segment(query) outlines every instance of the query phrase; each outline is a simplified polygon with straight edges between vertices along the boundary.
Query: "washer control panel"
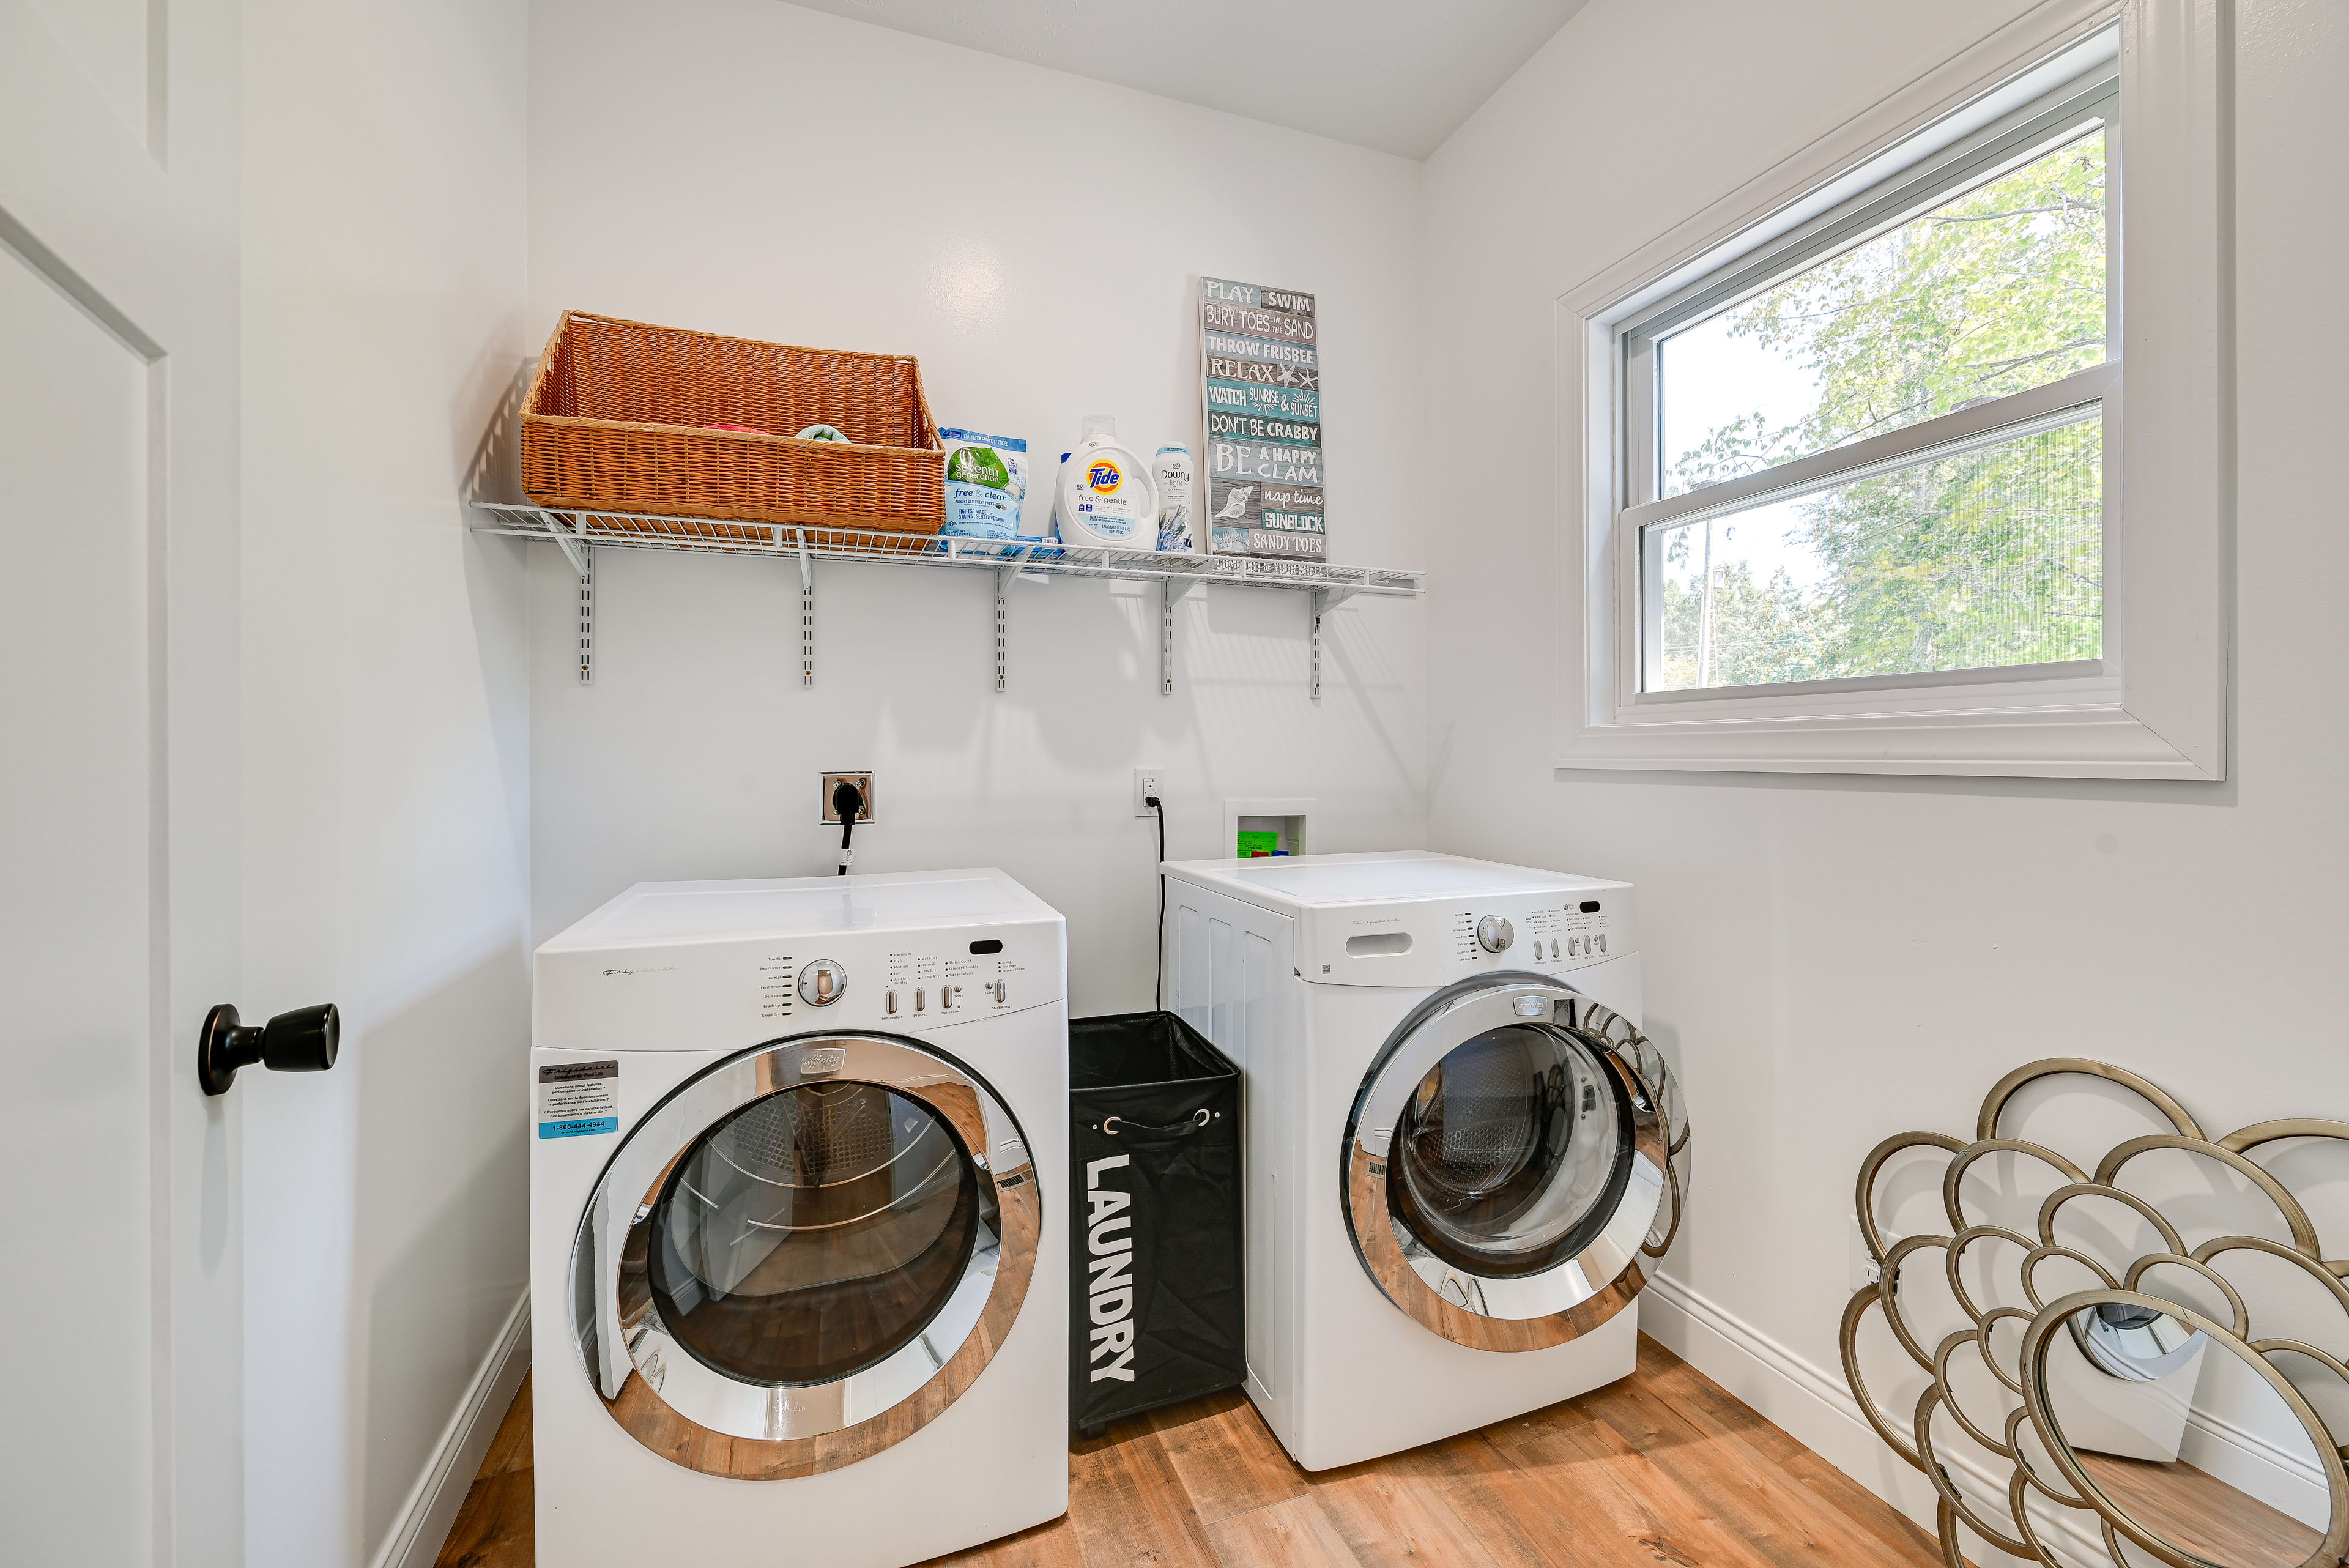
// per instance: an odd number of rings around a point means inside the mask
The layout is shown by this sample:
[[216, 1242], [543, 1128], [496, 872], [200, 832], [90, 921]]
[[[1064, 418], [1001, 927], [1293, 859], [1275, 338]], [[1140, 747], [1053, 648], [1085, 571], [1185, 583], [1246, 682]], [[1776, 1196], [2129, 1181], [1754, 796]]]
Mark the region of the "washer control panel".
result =
[[1341, 984], [1441, 986], [1478, 972], [1516, 970], [1559, 972], [1630, 955], [1637, 950], [1631, 889], [1625, 885], [1590, 882], [1578, 888], [1450, 901], [1314, 909], [1302, 923], [1299, 979]]

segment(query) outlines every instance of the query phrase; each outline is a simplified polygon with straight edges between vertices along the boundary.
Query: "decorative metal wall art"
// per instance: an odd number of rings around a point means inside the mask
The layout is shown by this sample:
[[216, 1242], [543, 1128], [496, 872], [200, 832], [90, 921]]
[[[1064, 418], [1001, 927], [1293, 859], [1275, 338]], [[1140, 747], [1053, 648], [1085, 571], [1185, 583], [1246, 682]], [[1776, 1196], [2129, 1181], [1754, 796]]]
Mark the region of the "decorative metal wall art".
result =
[[[1856, 1193], [1859, 1231], [1880, 1277], [1850, 1298], [1839, 1338], [1848, 1384], [1877, 1434], [1936, 1487], [1940, 1549], [1951, 1568], [1963, 1568], [1969, 1532], [2005, 1554], [2061, 1568], [2309, 1568], [2349, 1561], [2349, 1480], [2340, 1438], [2349, 1426], [2349, 1236], [2331, 1237], [2331, 1258], [2303, 1200], [2320, 1185], [2337, 1199], [2349, 1161], [2349, 1122], [2280, 1118], [2211, 1138], [2168, 1093], [2126, 1069], [2077, 1057], [2035, 1061], [2002, 1078], [1982, 1104], [1971, 1143], [1938, 1132], [1907, 1132], [1879, 1143], [1860, 1167]], [[2115, 1144], [2089, 1171], [2044, 1143], [2002, 1135], [2001, 1121], [2025, 1085], [2061, 1075], [2087, 1075], [2134, 1092], [2153, 1130]], [[1930, 1209], [1933, 1151], [1943, 1153], [1938, 1189], [1947, 1232], [1889, 1235], [1880, 1203], [1902, 1196], [1879, 1188], [1892, 1171], [1912, 1207]], [[1916, 1379], [1900, 1356], [1927, 1376], [1910, 1413], [1897, 1418], [1871, 1389], [1862, 1364], [1873, 1357], [1882, 1386]], [[1866, 1323], [1877, 1312], [1900, 1355]], [[2304, 1182], [2298, 1195], [2277, 1172]]]

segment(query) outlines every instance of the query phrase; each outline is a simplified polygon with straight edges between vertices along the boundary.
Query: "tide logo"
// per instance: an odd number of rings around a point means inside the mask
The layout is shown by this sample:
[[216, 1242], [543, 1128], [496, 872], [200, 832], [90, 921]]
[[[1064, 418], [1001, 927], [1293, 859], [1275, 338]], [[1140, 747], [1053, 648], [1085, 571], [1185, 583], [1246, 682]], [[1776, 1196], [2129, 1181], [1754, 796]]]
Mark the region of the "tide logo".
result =
[[1093, 460], [1089, 465], [1086, 481], [1087, 486], [1097, 494], [1108, 495], [1116, 493], [1122, 487], [1123, 481], [1122, 469], [1114, 461], [1103, 458]]
[[1135, 1289], [1133, 1272], [1132, 1194], [1102, 1186], [1103, 1172], [1130, 1165], [1129, 1156], [1118, 1155], [1087, 1162], [1089, 1283], [1090, 1362], [1100, 1363], [1090, 1371], [1090, 1381], [1117, 1380], [1133, 1383], [1133, 1361], [1135, 1327], [1133, 1320]]

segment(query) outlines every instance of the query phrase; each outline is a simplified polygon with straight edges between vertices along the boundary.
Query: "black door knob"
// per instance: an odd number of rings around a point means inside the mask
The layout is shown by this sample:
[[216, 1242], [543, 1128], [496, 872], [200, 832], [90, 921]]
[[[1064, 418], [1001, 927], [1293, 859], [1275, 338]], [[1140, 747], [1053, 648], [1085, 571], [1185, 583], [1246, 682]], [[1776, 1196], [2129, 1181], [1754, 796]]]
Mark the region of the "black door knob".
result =
[[277, 1014], [262, 1026], [241, 1026], [237, 1010], [231, 1004], [217, 1005], [208, 1013], [199, 1040], [198, 1063], [200, 1081], [206, 1095], [217, 1096], [228, 1091], [239, 1068], [258, 1064], [272, 1071], [313, 1072], [331, 1069], [338, 1053], [339, 1018], [336, 1007], [329, 1002]]

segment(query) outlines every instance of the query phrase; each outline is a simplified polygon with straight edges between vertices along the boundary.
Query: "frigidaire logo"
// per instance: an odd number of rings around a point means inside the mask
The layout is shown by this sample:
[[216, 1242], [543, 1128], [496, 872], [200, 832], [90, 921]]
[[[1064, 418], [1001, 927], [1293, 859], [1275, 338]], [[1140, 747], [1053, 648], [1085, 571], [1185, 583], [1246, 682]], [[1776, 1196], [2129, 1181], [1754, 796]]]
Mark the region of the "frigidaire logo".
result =
[[611, 968], [602, 971], [601, 974], [605, 977], [623, 976], [630, 976], [646, 973], [661, 972], [672, 972], [678, 966], [656, 966], [645, 968]]
[[1092, 1367], [1090, 1381], [1111, 1379], [1133, 1382], [1134, 1325], [1132, 1320], [1135, 1290], [1132, 1268], [1133, 1251], [1130, 1194], [1102, 1185], [1104, 1171], [1131, 1165], [1128, 1156], [1118, 1155], [1087, 1162], [1087, 1187], [1091, 1210], [1088, 1222], [1091, 1362], [1108, 1364]]

